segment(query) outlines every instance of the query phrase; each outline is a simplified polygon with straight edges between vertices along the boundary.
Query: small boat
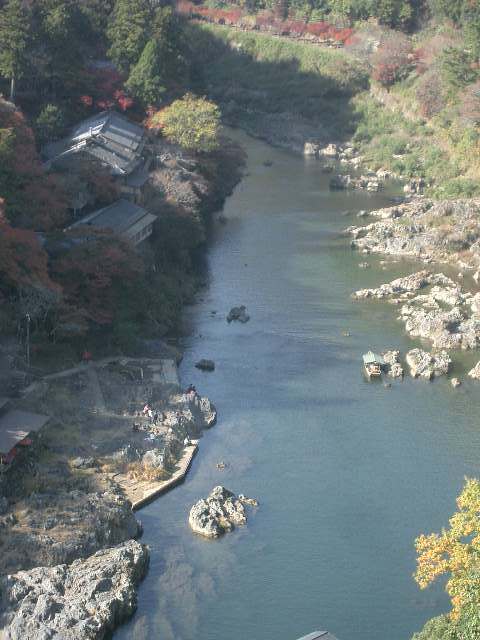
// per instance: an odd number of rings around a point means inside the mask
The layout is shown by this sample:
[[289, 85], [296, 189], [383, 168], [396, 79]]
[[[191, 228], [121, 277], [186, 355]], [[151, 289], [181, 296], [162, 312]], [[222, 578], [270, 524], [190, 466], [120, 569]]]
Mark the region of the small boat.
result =
[[378, 355], [371, 351], [370, 351], [363, 355], [364, 369], [366, 374], [369, 379], [373, 377], [377, 378], [381, 376], [382, 368], [385, 364], [382, 356]]

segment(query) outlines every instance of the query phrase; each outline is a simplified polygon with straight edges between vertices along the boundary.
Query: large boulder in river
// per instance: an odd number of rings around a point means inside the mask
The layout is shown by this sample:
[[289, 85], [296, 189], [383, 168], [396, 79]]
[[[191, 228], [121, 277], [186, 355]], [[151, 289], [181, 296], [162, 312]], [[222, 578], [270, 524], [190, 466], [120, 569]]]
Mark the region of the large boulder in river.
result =
[[236, 497], [232, 492], [221, 486], [218, 486], [214, 488], [206, 499], [201, 499], [192, 506], [189, 516], [189, 524], [194, 532], [209, 538], [214, 538], [218, 537], [222, 534], [233, 529], [235, 525], [245, 524], [247, 519], [243, 502], [248, 502], [242, 495], [242, 499]]
[[331, 158], [337, 158], [339, 154], [339, 150], [336, 144], [332, 143], [331, 143], [318, 151], [319, 155], [324, 157]]
[[206, 371], [214, 371], [215, 369], [215, 364], [213, 360], [205, 359], [201, 359], [195, 363], [195, 367], [201, 370]]
[[404, 373], [403, 368], [400, 362], [400, 352], [397, 350], [389, 350], [391, 351], [386, 351], [382, 354], [388, 374], [389, 375], [394, 378], [399, 378], [403, 377]]
[[319, 145], [315, 143], [311, 142], [305, 142], [304, 146], [304, 150], [303, 152], [305, 156], [317, 156], [318, 154], [319, 149]]
[[406, 361], [409, 366], [412, 377], [422, 377], [430, 380], [435, 377], [447, 374], [451, 364], [451, 359], [446, 351], [442, 351], [437, 353], [432, 354], [417, 348], [409, 351], [406, 356]]
[[350, 175], [338, 174], [330, 179], [329, 186], [330, 190], [343, 190], [348, 188], [351, 184], [352, 180]]
[[232, 308], [227, 316], [227, 322], [229, 323], [233, 321], [238, 321], [242, 323], [245, 323], [249, 321], [250, 317], [248, 314], [245, 305], [240, 305], [242, 306]]

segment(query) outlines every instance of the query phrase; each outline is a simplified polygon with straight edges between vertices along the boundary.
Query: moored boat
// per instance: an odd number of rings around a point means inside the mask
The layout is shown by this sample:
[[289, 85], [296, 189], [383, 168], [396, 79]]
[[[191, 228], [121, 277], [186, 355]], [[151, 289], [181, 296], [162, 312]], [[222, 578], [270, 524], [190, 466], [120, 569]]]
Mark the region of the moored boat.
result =
[[366, 374], [369, 379], [373, 377], [380, 377], [382, 372], [382, 368], [385, 364], [382, 356], [378, 355], [371, 351], [368, 351], [363, 357], [364, 369]]

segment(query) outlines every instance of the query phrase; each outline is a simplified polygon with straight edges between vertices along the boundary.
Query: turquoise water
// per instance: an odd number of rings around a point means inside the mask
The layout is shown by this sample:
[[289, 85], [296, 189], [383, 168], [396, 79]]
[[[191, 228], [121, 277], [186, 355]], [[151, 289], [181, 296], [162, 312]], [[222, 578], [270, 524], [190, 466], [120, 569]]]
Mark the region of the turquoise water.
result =
[[[208, 256], [210, 284], [186, 314], [187, 334], [181, 373], [184, 384], [193, 383], [218, 404], [219, 423], [202, 438], [199, 453], [185, 484], [139, 512], [152, 553], [150, 572], [140, 589], [140, 604], [136, 616], [116, 634], [115, 638], [175, 640], [293, 640], [314, 629], [327, 628], [341, 640], [407, 640], [426, 620], [449, 606], [441, 585], [422, 593], [411, 578], [415, 567], [414, 539], [419, 533], [439, 530], [451, 514], [465, 475], [478, 475], [480, 446], [479, 395], [473, 382], [454, 390], [446, 379], [430, 383], [408, 379], [388, 387], [363, 379], [360, 362], [366, 349], [400, 348], [404, 352], [413, 345], [394, 316], [399, 312], [390, 304], [350, 301], [351, 290], [377, 284], [416, 269], [415, 264], [393, 263], [383, 271], [379, 261], [367, 257], [374, 267], [362, 271], [357, 264], [366, 258], [352, 251], [339, 232], [356, 218], [343, 212], [383, 206], [389, 194], [331, 193], [318, 164], [276, 150], [237, 133], [249, 152], [248, 175], [225, 205], [226, 224], [216, 228]], [[212, 543], [193, 535], [186, 524], [191, 503], [208, 494], [216, 483], [257, 498], [261, 508], [251, 514], [248, 525]], [[246, 326], [224, 322], [231, 305], [246, 304], [252, 319]], [[201, 357], [215, 359], [215, 373], [199, 373], [192, 364]], [[219, 460], [228, 463], [225, 472], [216, 469]]]

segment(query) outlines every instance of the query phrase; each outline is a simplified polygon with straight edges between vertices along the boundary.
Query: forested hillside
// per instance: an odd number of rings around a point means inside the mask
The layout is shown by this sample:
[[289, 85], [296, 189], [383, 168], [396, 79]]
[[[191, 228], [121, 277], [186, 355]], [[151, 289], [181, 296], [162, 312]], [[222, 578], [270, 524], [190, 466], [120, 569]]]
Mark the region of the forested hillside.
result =
[[[227, 147], [219, 148], [219, 111], [207, 102], [207, 116], [189, 129], [196, 135], [191, 145], [185, 137], [184, 103], [178, 99], [190, 89], [190, 52], [183, 20], [170, 7], [146, 0], [5, 0], [0, 3], [0, 109], [0, 300], [0, 331], [5, 334], [23, 333], [27, 312], [30, 319], [34, 355], [67, 353], [74, 361], [84, 349], [127, 348], [139, 337], [159, 336], [176, 325], [183, 300], [192, 294], [195, 278], [192, 262], [194, 251], [205, 239], [205, 214], [233, 185], [240, 156], [230, 164]], [[178, 177], [183, 170], [176, 162], [177, 152], [187, 154], [197, 177], [192, 177], [192, 202], [184, 205], [160, 185], [143, 189], [142, 202], [154, 208], [157, 219], [151, 239], [140, 257], [124, 239], [106, 230], [85, 233], [67, 228], [81, 216], [121, 198], [119, 183], [104, 164], [92, 158], [75, 164], [75, 168], [46, 163], [42, 148], [65, 137], [81, 121], [106, 110], [114, 110], [147, 129], [147, 146], [170, 157]], [[205, 102], [188, 95], [190, 118], [201, 113]], [[194, 180], [207, 184], [201, 190], [193, 186]], [[168, 132], [162, 135], [164, 122], [170, 121]]]

